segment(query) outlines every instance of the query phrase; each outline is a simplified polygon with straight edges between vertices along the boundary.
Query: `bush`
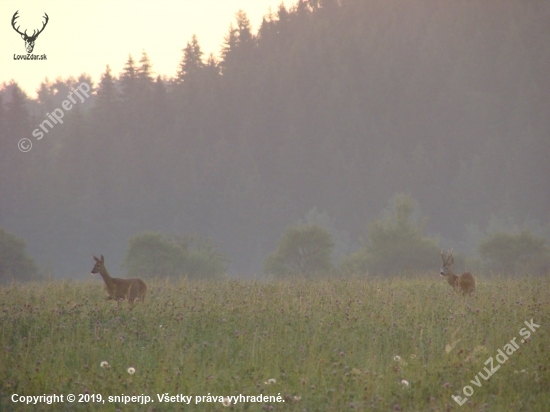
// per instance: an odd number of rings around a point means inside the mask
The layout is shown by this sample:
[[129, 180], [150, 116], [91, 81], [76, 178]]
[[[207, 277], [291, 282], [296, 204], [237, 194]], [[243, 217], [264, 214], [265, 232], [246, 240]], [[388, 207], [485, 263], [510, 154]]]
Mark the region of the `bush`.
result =
[[122, 266], [126, 268], [128, 276], [150, 278], [155, 276], [176, 278], [182, 276], [197, 279], [204, 279], [221, 278], [227, 271], [227, 258], [217, 250], [216, 246], [209, 240], [190, 236], [184, 237], [168, 237], [159, 233], [145, 232], [130, 238], [128, 248]]
[[495, 272], [513, 274], [522, 273], [543, 274], [548, 273], [550, 266], [550, 249], [545, 246], [546, 240], [535, 236], [526, 229], [518, 233], [495, 232], [479, 243], [478, 250], [483, 262], [484, 269]]
[[368, 227], [367, 241], [362, 240], [363, 246], [356, 252], [345, 258], [342, 263], [342, 272], [349, 274], [363, 274], [369, 272], [377, 274], [393, 274], [406, 270], [428, 270], [436, 268], [439, 261], [439, 249], [437, 239], [424, 237], [425, 218], [419, 223], [412, 218], [414, 212], [417, 207], [416, 203], [410, 196], [399, 194], [392, 199], [386, 218], [376, 220]]
[[25, 281], [38, 279], [38, 270], [33, 259], [29, 257], [25, 249], [26, 245], [25, 241], [8, 232], [0, 228], [0, 283], [6, 283], [12, 281]]
[[320, 275], [327, 275], [333, 273], [333, 266], [331, 260], [331, 255], [334, 245], [331, 235], [328, 231], [317, 225], [297, 225], [288, 228], [280, 238], [276, 251], [272, 254], [268, 255], [264, 263], [264, 273], [278, 277], [293, 276], [299, 276], [310, 277]]

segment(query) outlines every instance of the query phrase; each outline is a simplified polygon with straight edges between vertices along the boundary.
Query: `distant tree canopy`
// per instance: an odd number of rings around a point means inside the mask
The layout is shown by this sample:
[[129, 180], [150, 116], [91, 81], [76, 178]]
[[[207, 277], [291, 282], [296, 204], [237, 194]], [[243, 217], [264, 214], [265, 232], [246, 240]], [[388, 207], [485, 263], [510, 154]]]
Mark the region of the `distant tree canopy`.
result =
[[330, 234], [327, 230], [317, 225], [296, 225], [286, 229], [279, 241], [275, 252], [267, 256], [264, 265], [264, 272], [269, 275], [273, 275], [277, 277], [288, 277], [302, 276], [312, 278], [330, 275], [334, 269], [331, 260], [331, 254], [334, 247], [334, 243]]
[[384, 218], [376, 220], [369, 225], [366, 239], [360, 249], [343, 260], [341, 267], [344, 273], [359, 274], [369, 273], [374, 274], [396, 274], [405, 270], [424, 271], [436, 269], [439, 262], [439, 249], [437, 240], [424, 236], [426, 220], [418, 222], [413, 219], [413, 213], [417, 207], [416, 203], [410, 196], [399, 194], [393, 198]]
[[221, 279], [227, 271], [227, 258], [217, 250], [210, 240], [198, 239], [191, 236], [183, 237], [169, 237], [159, 233], [146, 232], [130, 238], [126, 255], [122, 265], [127, 271], [129, 277], [141, 277], [145, 278], [160, 277], [167, 277], [171, 278], [186, 277], [193, 279]]
[[547, 240], [535, 236], [527, 230], [524, 230], [519, 233], [513, 233], [497, 232], [491, 234], [479, 244], [478, 251], [482, 259], [485, 270], [495, 273], [514, 274], [546, 274], [550, 272], [550, 250], [545, 244]]
[[8, 232], [0, 228], [0, 283], [4, 283], [12, 281], [26, 281], [38, 279], [38, 270], [32, 258], [29, 257], [25, 249], [26, 245], [23, 240]]
[[[364, 223], [374, 220], [394, 193], [406, 190], [419, 201], [429, 219], [425, 228], [456, 245], [463, 241], [468, 223], [485, 230], [491, 215], [520, 222], [528, 217], [549, 222], [550, 83], [549, 10], [546, 1], [342, 0], [297, 0], [292, 7], [279, 6], [259, 22], [250, 22], [244, 12], [237, 13], [217, 58], [203, 54], [199, 38], [179, 39], [182, 52], [172, 72], [159, 76], [146, 53], [108, 64], [126, 63], [118, 74], [107, 68], [95, 84], [88, 75], [43, 82], [38, 88], [38, 99], [27, 97], [15, 81], [0, 87], [0, 225], [17, 228], [42, 262], [55, 255], [55, 272], [72, 273], [80, 264], [79, 257], [100, 246], [112, 256], [123, 257], [128, 236], [145, 231], [195, 233], [215, 240], [231, 260], [230, 273], [250, 276], [261, 271], [265, 256], [272, 251], [281, 233], [315, 206], [329, 215], [334, 233], [345, 233], [355, 240], [364, 232]], [[39, 141], [31, 134], [83, 80], [93, 87], [94, 94], [76, 105]], [[384, 250], [370, 250], [370, 258], [374, 268], [387, 268], [380, 256]], [[18, 152], [17, 141], [28, 137], [34, 146], [29, 153]], [[336, 255], [341, 256], [344, 244], [335, 235]]]

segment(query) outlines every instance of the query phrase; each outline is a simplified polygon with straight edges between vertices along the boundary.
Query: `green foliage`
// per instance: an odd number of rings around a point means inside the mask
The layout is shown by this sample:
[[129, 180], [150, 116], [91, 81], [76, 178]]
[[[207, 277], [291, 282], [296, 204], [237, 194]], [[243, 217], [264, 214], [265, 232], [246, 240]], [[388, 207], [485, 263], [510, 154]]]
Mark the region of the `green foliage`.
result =
[[331, 256], [332, 262], [339, 262], [349, 251], [350, 245], [349, 232], [337, 230], [333, 219], [331, 219], [326, 211], [320, 212], [318, 211], [317, 207], [314, 207], [308, 211], [304, 217], [303, 222], [300, 218], [299, 224], [317, 225], [327, 230], [330, 234], [334, 242], [334, 247]]
[[342, 263], [342, 269], [343, 273], [362, 274], [369, 272], [375, 274], [394, 274], [404, 270], [431, 270], [437, 265], [437, 258], [439, 254], [437, 239], [429, 238], [424, 235], [425, 219], [419, 222], [413, 219], [413, 214], [417, 208], [417, 204], [409, 195], [399, 194], [392, 199], [389, 210], [386, 211], [386, 217], [375, 221], [368, 227], [368, 240], [363, 242], [363, 246], [356, 252], [344, 259]]
[[[146, 301], [133, 307], [104, 300], [102, 281], [29, 283], [0, 288], [0, 346], [2, 353], [0, 372], [0, 411], [147, 411], [251, 411], [270, 410], [290, 412], [311, 411], [511, 411], [548, 412], [550, 372], [549, 364], [550, 312], [544, 308], [550, 294], [550, 284], [542, 278], [510, 279], [480, 284], [473, 297], [458, 297], [447, 284], [427, 275], [420, 279], [292, 281], [265, 282], [151, 281]], [[106, 402], [68, 403], [28, 405], [12, 402], [11, 394], [29, 395], [55, 394], [101, 394]], [[220, 402], [195, 404], [194, 396], [275, 395], [288, 396], [284, 403], [240, 403], [224, 409]], [[480, 378], [481, 388], [470, 383], [485, 366], [484, 361], [494, 356], [514, 337], [520, 348], [486, 381]], [[110, 402], [107, 397], [122, 394], [151, 396], [155, 402], [145, 405]], [[193, 395], [193, 403], [188, 407], [181, 402], [159, 403], [156, 394]], [[450, 396], [461, 395], [465, 384], [476, 390], [468, 403], [459, 408]], [[519, 331], [531, 319], [539, 326], [523, 344]], [[131, 375], [126, 371], [131, 367], [136, 371]]]
[[480, 243], [478, 247], [478, 251], [483, 261], [484, 269], [494, 272], [500, 273], [519, 274], [523, 273], [542, 274], [548, 273], [550, 269], [550, 249], [545, 245], [546, 241], [545, 239], [535, 236], [529, 231], [524, 230], [518, 233], [495, 232], [491, 234]]
[[333, 270], [333, 266], [331, 260], [331, 255], [334, 245], [330, 232], [317, 225], [297, 225], [288, 228], [280, 238], [276, 251], [272, 254], [268, 255], [264, 263], [264, 272], [278, 277], [291, 276], [301, 276], [310, 277], [330, 274]]
[[4, 283], [12, 281], [25, 281], [38, 279], [38, 270], [33, 259], [29, 257], [25, 249], [26, 245], [25, 241], [8, 232], [0, 228], [0, 283]]
[[130, 238], [126, 255], [122, 264], [127, 270], [128, 276], [148, 278], [157, 276], [174, 278], [182, 276], [186, 276], [190, 278], [211, 279], [221, 278], [227, 271], [227, 258], [217, 250], [216, 246], [208, 239], [202, 239], [191, 236], [183, 237], [168, 237], [159, 233], [145, 232]]

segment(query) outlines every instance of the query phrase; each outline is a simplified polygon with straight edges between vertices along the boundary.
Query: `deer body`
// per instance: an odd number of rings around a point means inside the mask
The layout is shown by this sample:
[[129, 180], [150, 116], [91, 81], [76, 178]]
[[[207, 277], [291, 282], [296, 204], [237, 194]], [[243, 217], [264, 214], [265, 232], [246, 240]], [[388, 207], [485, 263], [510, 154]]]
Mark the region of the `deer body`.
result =
[[91, 272], [93, 274], [99, 273], [105, 282], [107, 295], [109, 299], [119, 300], [123, 299], [127, 299], [131, 304], [137, 299], [144, 301], [145, 296], [147, 289], [147, 287], [144, 281], [138, 278], [130, 278], [124, 279], [111, 277], [105, 267], [103, 254], [100, 259], [94, 256], [93, 257], [96, 262]]
[[460, 291], [463, 295], [467, 294], [471, 295], [474, 291], [476, 286], [476, 281], [472, 273], [466, 272], [459, 276], [454, 274], [451, 269], [452, 265], [454, 262], [454, 258], [452, 254], [452, 248], [447, 258], [441, 250], [441, 254], [443, 261], [443, 266], [441, 267], [440, 274], [446, 278], [448, 282], [456, 291]]

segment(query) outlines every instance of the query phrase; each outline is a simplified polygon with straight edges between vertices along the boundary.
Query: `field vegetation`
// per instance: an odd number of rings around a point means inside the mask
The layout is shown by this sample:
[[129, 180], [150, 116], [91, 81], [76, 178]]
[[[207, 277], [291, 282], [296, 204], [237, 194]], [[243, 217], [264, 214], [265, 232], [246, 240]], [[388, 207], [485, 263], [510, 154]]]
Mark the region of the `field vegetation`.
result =
[[[396, 278], [304, 281], [148, 281], [148, 295], [143, 303], [107, 301], [99, 279], [82, 282], [62, 282], [11, 284], [0, 287], [0, 411], [23, 410], [133, 410], [156, 411], [186, 410], [385, 411], [547, 411], [550, 404], [549, 337], [550, 317], [549, 304], [550, 288], [545, 278], [502, 279], [480, 279], [473, 297], [458, 296], [435, 272]], [[11, 396], [55, 394], [101, 394], [104, 402], [98, 402], [26, 405], [12, 402]], [[486, 366], [487, 359], [494, 356], [515, 337], [519, 348], [486, 380], [479, 378], [480, 387], [470, 383]], [[195, 396], [241, 396], [280, 395], [283, 402], [240, 402], [226, 407], [220, 401], [195, 403]], [[108, 396], [148, 395], [155, 401], [146, 405], [109, 402]], [[158, 402], [157, 394], [194, 396], [191, 404]], [[519, 332], [531, 318], [539, 326], [523, 344]], [[450, 396], [465, 397], [462, 388], [468, 384], [475, 391], [461, 407]]]

